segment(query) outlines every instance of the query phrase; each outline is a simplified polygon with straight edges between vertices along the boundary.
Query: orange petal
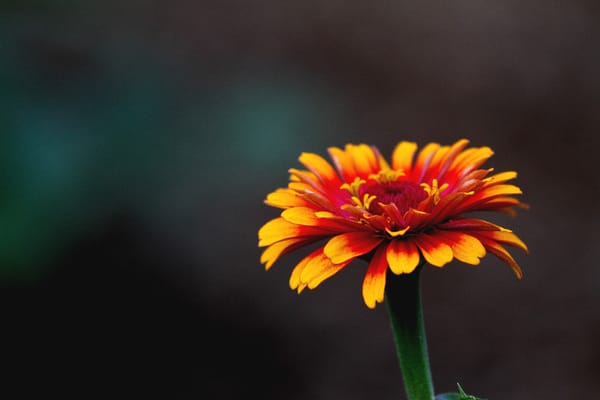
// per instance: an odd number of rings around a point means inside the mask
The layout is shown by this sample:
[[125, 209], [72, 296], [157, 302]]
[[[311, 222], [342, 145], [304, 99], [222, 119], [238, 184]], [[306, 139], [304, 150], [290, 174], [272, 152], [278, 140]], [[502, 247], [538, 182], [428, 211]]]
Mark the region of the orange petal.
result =
[[440, 161], [438, 166], [436, 166], [437, 172], [437, 176], [432, 176], [432, 178], [437, 178], [439, 181], [449, 169], [451, 165], [457, 157], [470, 142], [466, 139], [460, 139], [453, 144], [444, 155]]
[[500, 195], [512, 195], [523, 194], [520, 188], [514, 185], [506, 184], [498, 184], [489, 186], [477, 193], [477, 197], [485, 198], [489, 198]]
[[497, 242], [505, 244], [519, 248], [528, 254], [529, 253], [527, 245], [514, 233], [506, 230], [501, 231], [488, 231], [478, 232], [478, 235], [491, 239]]
[[436, 151], [439, 149], [440, 145], [437, 143], [429, 143], [420, 151], [418, 155], [413, 169], [411, 173], [411, 181], [418, 183], [420, 183], [427, 170], [428, 166]]
[[298, 290], [298, 294], [306, 287], [306, 283], [302, 282], [300, 278], [305, 268], [309, 262], [322, 254], [322, 247], [317, 249], [302, 259], [294, 268], [290, 276], [289, 282], [290, 288], [294, 290]]
[[337, 190], [341, 184], [341, 180], [334, 169], [329, 162], [317, 154], [311, 153], [302, 153], [299, 159], [300, 162], [320, 179], [322, 183]]
[[481, 208], [486, 208], [487, 203], [498, 197], [505, 197], [508, 195], [522, 194], [521, 190], [517, 186], [506, 184], [499, 184], [486, 187], [477, 192], [472, 196], [466, 199], [460, 206], [455, 209], [457, 213], [479, 210]]
[[278, 217], [268, 222], [260, 228], [258, 234], [259, 240], [258, 247], [264, 247], [279, 241], [296, 237], [311, 236], [325, 236], [331, 233], [316, 227], [309, 227], [293, 224], [280, 217]]
[[287, 221], [280, 217], [271, 220], [262, 226], [258, 231], [259, 243], [259, 247], [263, 247], [274, 243], [281, 240], [298, 236], [299, 228], [298, 226]]
[[281, 217], [287, 221], [297, 225], [314, 226], [318, 225], [319, 219], [315, 214], [315, 210], [310, 208], [304, 207], [292, 207], [294, 208], [289, 208], [281, 213]]
[[[308, 185], [308, 187], [318, 192], [326, 194], [324, 193], [328, 192], [316, 175], [311, 172], [307, 171], [299, 170], [294, 168], [290, 168], [289, 171], [291, 175], [297, 177], [301, 183]], [[298, 187], [297, 182], [291, 182], [287, 186], [291, 188], [293, 184]]]
[[322, 231], [329, 231], [332, 233], [343, 232], [356, 227], [358, 224], [325, 211], [317, 212], [313, 209], [305, 207], [294, 207], [287, 209], [281, 213], [281, 217], [287, 221], [297, 225], [318, 227], [324, 230]]
[[328, 151], [338, 171], [342, 177], [345, 182], [351, 182], [358, 176], [354, 168], [354, 164], [348, 154], [343, 150], [336, 147], [329, 147]]
[[377, 156], [371, 147], [365, 144], [353, 145], [349, 143], [346, 147], [346, 153], [350, 155], [357, 175], [362, 178], [366, 178], [371, 174], [379, 172], [380, 169]]
[[404, 225], [404, 219], [397, 206], [395, 203], [385, 204], [380, 202], [379, 205], [388, 218], [391, 220], [394, 225], [399, 226]]
[[440, 180], [444, 175], [456, 157], [469, 142], [465, 139], [461, 139], [453, 144], [452, 146], [441, 146], [434, 154], [422, 179], [423, 182], [430, 182], [434, 179]]
[[304, 182], [302, 182], [295, 180], [290, 179], [290, 181], [288, 184], [288, 188], [294, 191], [301, 193], [307, 191], [313, 192], [316, 190], [311, 185]]
[[422, 233], [416, 236], [415, 239], [416, 243], [427, 262], [434, 266], [441, 267], [452, 260], [453, 256], [453, 252], [449, 245], [434, 236]]
[[444, 181], [450, 181], [450, 185], [454, 191], [470, 192], [479, 189], [483, 184], [483, 180], [489, 173], [493, 171], [493, 167], [488, 169], [479, 169], [473, 170], [465, 174], [464, 171], [459, 170], [449, 171], [445, 176]]
[[269, 270], [279, 257], [303, 245], [307, 244], [306, 238], [291, 238], [293, 239], [288, 239], [277, 242], [271, 245], [264, 250], [261, 255], [260, 262], [265, 264], [265, 269]]
[[478, 210], [484, 210], [503, 211], [507, 209], [512, 210], [510, 213], [514, 213], [513, 207], [528, 208], [526, 204], [513, 197], [499, 196], [492, 199], [486, 200], [484, 204], [477, 206]]
[[449, 216], [452, 216], [457, 214], [455, 210], [458, 209], [465, 200], [465, 198], [469, 198], [470, 194], [460, 192], [458, 193], [451, 193], [441, 198], [439, 202], [432, 207], [431, 214], [429, 217], [428, 223], [432, 225], [448, 219]]
[[517, 176], [517, 172], [513, 171], [506, 171], [491, 176], [487, 179], [486, 184], [486, 186], [493, 184], [497, 184], [505, 182], [516, 178]]
[[486, 251], [484, 247], [478, 239], [470, 235], [461, 232], [453, 231], [445, 231], [439, 230], [434, 234], [451, 247], [454, 257], [463, 262], [474, 265], [478, 265], [480, 262], [480, 258], [485, 257]]
[[402, 169], [408, 176], [412, 168], [412, 163], [414, 154], [417, 148], [417, 144], [413, 142], [401, 141], [403, 142], [398, 143], [393, 152], [392, 159], [392, 165], [394, 170]]
[[419, 263], [420, 259], [420, 256], [415, 244], [410, 241], [402, 240], [392, 240], [387, 247], [386, 256], [387, 261], [392, 272], [396, 274], [409, 273], [413, 272]]
[[481, 165], [493, 155], [493, 151], [488, 147], [482, 147], [478, 148], [471, 148], [467, 149], [458, 155], [450, 167], [449, 170], [460, 176], [464, 176]]
[[301, 191], [303, 197], [308, 201], [314, 206], [326, 210], [334, 210], [335, 208], [331, 203], [331, 202], [328, 198], [321, 194], [310, 190], [306, 191], [305, 189]]
[[493, 254], [500, 259], [508, 264], [513, 270], [518, 279], [522, 279], [522, 271], [517, 263], [507, 250], [502, 246], [493, 240], [489, 240], [481, 238], [482, 243], [489, 252]]
[[274, 192], [268, 194], [265, 200], [265, 204], [283, 209], [293, 207], [299, 207], [303, 206], [305, 207], [313, 205], [309, 201], [298, 195], [295, 191], [288, 189], [279, 189]]
[[373, 232], [365, 231], [355, 231], [335, 236], [328, 241], [324, 248], [324, 253], [330, 258], [333, 263], [338, 264], [365, 254], [369, 252], [382, 242], [384, 240], [375, 236]]
[[487, 231], [489, 230], [494, 231], [500, 230], [507, 231], [509, 230], [485, 220], [474, 218], [462, 218], [449, 221], [439, 225], [439, 226], [445, 230], [466, 230]]
[[364, 301], [367, 306], [372, 309], [375, 308], [376, 304], [384, 301], [384, 297], [386, 280], [386, 274], [388, 265], [386, 258], [386, 251], [385, 246], [380, 246], [375, 252], [370, 262], [364, 277], [362, 288], [362, 292]]
[[417, 229], [428, 222], [430, 218], [430, 212], [421, 211], [416, 209], [410, 209], [405, 213], [404, 218], [406, 225], [410, 226], [413, 230]]
[[426, 182], [428, 182], [434, 178], [436, 178], [439, 172], [444, 159], [449, 155], [450, 150], [450, 146], [441, 146], [434, 152], [429, 164], [428, 169], [423, 180]]
[[353, 260], [348, 260], [342, 263], [336, 264], [332, 263], [330, 259], [323, 254], [323, 249], [321, 248], [317, 254], [304, 266], [300, 276], [300, 282], [306, 284], [311, 289], [315, 288], [328, 278], [332, 276], [349, 264]]
[[[352, 220], [348, 218], [337, 215], [328, 211], [319, 211], [314, 213], [320, 220], [319, 226], [329, 227], [341, 230], [349, 231], [353, 231], [361, 228], [361, 223]], [[362, 219], [362, 213], [361, 216]]]

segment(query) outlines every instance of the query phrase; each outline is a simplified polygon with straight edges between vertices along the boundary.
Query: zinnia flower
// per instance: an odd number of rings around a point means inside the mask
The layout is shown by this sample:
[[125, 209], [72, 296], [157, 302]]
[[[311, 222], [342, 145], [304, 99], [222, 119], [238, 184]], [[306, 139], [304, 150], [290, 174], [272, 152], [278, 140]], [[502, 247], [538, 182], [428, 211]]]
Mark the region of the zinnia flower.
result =
[[455, 259], [476, 266], [487, 251], [507, 263], [520, 280], [522, 273], [520, 267], [504, 246], [514, 246], [527, 252], [527, 246], [512, 231], [482, 219], [466, 216], [469, 212], [496, 211], [514, 214], [514, 206], [526, 207], [512, 195], [522, 194], [519, 187], [505, 183], [518, 175], [513, 171], [491, 174], [494, 169], [480, 169], [481, 165], [494, 153], [489, 147], [467, 148], [468, 140], [462, 139], [450, 146], [429, 143], [417, 153], [417, 144], [402, 141], [393, 150], [391, 166], [375, 147], [364, 144], [347, 144], [344, 149], [333, 147], [328, 149], [334, 166], [316, 153], [301, 153], [299, 160], [307, 170], [291, 168], [289, 185], [270, 193], [265, 200], [266, 204], [283, 210], [280, 216], [266, 223], [258, 232], [259, 247], [266, 247], [260, 258], [267, 270], [285, 253], [319, 241], [323, 243], [299, 262], [292, 271], [289, 282], [291, 288], [299, 293], [306, 288], [313, 289], [359, 257], [369, 260], [362, 286], [364, 303], [370, 308], [383, 301], [388, 267], [395, 274], [410, 274], [424, 261], [439, 268]]

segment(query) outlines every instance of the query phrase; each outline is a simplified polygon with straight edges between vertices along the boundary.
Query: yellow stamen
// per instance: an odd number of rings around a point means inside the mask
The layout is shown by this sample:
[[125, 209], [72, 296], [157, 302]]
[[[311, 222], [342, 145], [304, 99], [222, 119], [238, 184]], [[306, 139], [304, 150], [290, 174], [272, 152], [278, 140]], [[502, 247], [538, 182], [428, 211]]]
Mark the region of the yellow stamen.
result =
[[372, 202], [373, 201], [378, 197], [374, 195], [370, 195], [367, 193], [365, 193], [363, 197], [363, 201], [364, 207], [365, 209], [369, 209]]
[[405, 175], [404, 171], [400, 169], [396, 170], [388, 169], [384, 169], [375, 174], [370, 174], [369, 179], [375, 180], [380, 183], [387, 183], [394, 182], [400, 177]]
[[438, 180], [434, 178], [432, 181], [431, 186], [426, 183], [421, 183], [421, 186], [428, 195], [433, 198], [433, 204], [436, 205], [440, 202], [440, 193], [447, 189], [449, 185], [445, 183], [439, 186]]
[[351, 195], [356, 196], [360, 195], [359, 194], [359, 190], [360, 188], [366, 181], [358, 177], [356, 177], [352, 183], [345, 183], [340, 186], [340, 189], [344, 189], [348, 191]]

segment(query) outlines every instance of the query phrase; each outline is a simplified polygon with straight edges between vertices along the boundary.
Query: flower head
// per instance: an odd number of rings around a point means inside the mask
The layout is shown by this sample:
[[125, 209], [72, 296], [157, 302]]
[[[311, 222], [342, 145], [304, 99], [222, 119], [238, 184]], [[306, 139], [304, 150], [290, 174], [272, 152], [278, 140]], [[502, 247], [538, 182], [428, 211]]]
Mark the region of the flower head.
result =
[[504, 245], [515, 246], [527, 252], [527, 246], [511, 231], [482, 219], [466, 216], [471, 211], [497, 211], [513, 214], [515, 206], [526, 207], [513, 196], [522, 193], [518, 187], [507, 183], [518, 175], [512, 171], [492, 174], [493, 169], [480, 169], [481, 165], [494, 153], [489, 147], [467, 148], [468, 140], [462, 139], [449, 146], [430, 143], [418, 152], [416, 143], [402, 141], [395, 147], [390, 165], [374, 146], [347, 144], [344, 149], [333, 147], [328, 149], [333, 165], [315, 153], [302, 153], [299, 160], [307, 170], [291, 168], [289, 185], [270, 193], [265, 200], [266, 204], [283, 210], [280, 216], [266, 223], [258, 232], [259, 247], [266, 247], [260, 258], [267, 271], [281, 255], [319, 241], [324, 243], [300, 261], [292, 271], [289, 283], [291, 288], [300, 292], [306, 288], [312, 289], [344, 268], [358, 257], [369, 259], [362, 287], [363, 301], [370, 308], [383, 301], [387, 269], [396, 274], [412, 273], [423, 260], [436, 267], [442, 267], [454, 258], [468, 264], [477, 265], [486, 252], [490, 252], [508, 264], [520, 280], [522, 271]]

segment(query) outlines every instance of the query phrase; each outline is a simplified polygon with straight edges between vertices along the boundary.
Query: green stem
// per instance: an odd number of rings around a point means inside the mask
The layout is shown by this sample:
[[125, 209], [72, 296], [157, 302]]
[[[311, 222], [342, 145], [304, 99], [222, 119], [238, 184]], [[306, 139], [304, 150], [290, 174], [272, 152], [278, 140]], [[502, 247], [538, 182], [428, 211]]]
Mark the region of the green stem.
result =
[[429, 362], [422, 310], [420, 283], [421, 265], [412, 274], [395, 275], [389, 272], [386, 287], [386, 304], [391, 323], [398, 358], [408, 400], [434, 400], [434, 392]]

